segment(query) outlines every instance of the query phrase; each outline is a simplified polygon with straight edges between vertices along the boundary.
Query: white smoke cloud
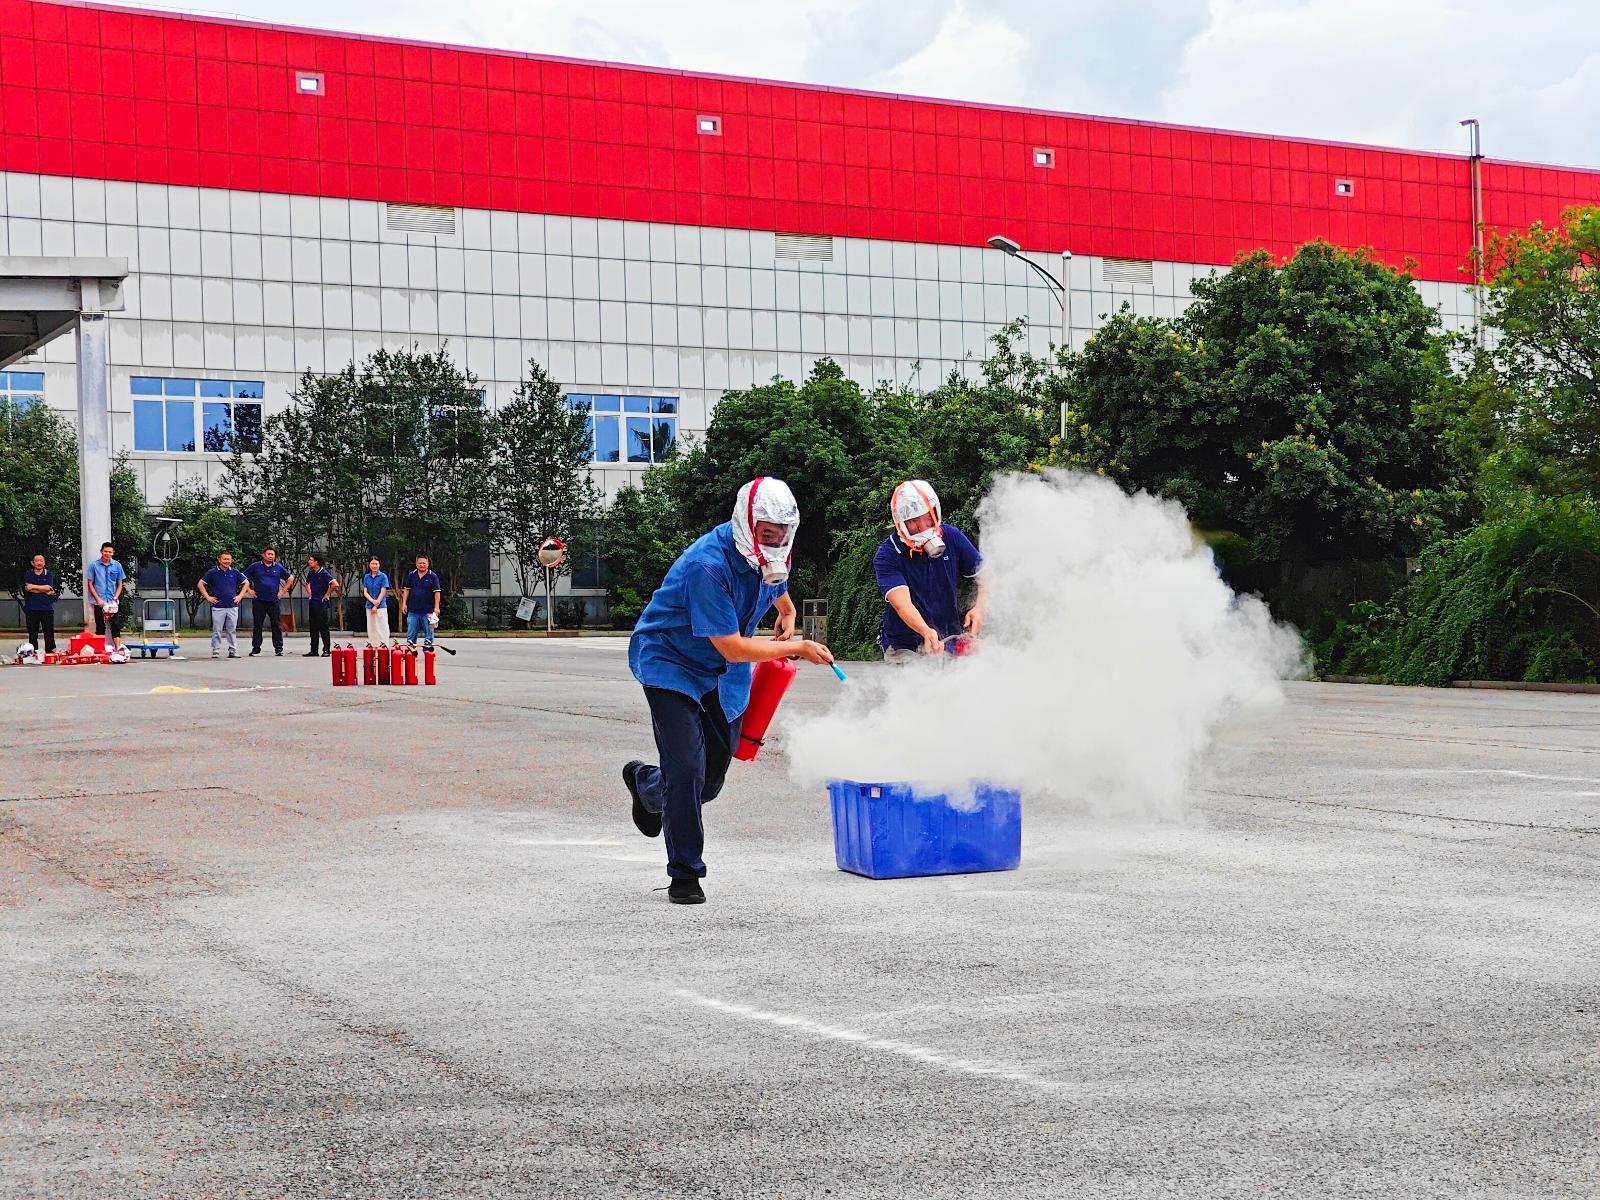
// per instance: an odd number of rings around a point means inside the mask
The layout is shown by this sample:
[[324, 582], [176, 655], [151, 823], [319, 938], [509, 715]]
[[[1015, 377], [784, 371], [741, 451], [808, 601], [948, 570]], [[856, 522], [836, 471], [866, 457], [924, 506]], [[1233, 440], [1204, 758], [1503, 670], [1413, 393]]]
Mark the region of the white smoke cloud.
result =
[[979, 653], [962, 659], [916, 661], [852, 683], [831, 712], [793, 723], [786, 738], [792, 775], [809, 788], [829, 778], [915, 783], [921, 790], [968, 794], [977, 781], [1018, 789], [1027, 801], [1062, 801], [1104, 815], [1178, 816], [1220, 727], [1232, 716], [1282, 701], [1281, 681], [1303, 671], [1303, 649], [1295, 631], [1274, 622], [1259, 599], [1235, 596], [1218, 575], [1208, 550], [1196, 542], [1181, 506], [1143, 493], [1130, 496], [1099, 476], [1055, 473], [1001, 478], [980, 508], [983, 552], [992, 587], [988, 627]]

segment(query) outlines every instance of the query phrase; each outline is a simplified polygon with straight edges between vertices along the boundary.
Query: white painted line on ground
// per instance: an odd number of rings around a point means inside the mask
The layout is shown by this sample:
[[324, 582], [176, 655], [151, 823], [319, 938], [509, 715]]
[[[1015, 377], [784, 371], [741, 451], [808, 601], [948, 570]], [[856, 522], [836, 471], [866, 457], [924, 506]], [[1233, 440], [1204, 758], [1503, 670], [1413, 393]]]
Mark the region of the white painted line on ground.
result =
[[1486, 775], [1537, 781], [1600, 784], [1600, 778], [1564, 776], [1521, 771], [1510, 769], [1482, 768], [1403, 768], [1401, 769], [1380, 769], [1386, 773], [1409, 774], [1423, 774]]
[[42, 700], [64, 700], [144, 697], [152, 695], [193, 694], [220, 695], [279, 690], [300, 690], [304, 685], [285, 684], [281, 685], [254, 685], [241, 687], [219, 688], [206, 687], [194, 688], [180, 688], [174, 691], [165, 686], [132, 692], [110, 692], [48, 695], [32, 698]]
[[996, 1079], [1046, 1091], [1061, 1090], [1065, 1084], [1016, 1069], [970, 1059], [958, 1058], [915, 1044], [881, 1037], [862, 1031], [826, 1024], [801, 1015], [763, 1010], [701, 995], [687, 989], [675, 989], [675, 994], [697, 1005], [730, 1016], [794, 1031], [822, 1039], [854, 1045], [870, 1050], [893, 1055], [949, 1072], [984, 1078]]
[[514, 839], [513, 844], [527, 846], [558, 847], [614, 847], [624, 845], [620, 840], [586, 839]]

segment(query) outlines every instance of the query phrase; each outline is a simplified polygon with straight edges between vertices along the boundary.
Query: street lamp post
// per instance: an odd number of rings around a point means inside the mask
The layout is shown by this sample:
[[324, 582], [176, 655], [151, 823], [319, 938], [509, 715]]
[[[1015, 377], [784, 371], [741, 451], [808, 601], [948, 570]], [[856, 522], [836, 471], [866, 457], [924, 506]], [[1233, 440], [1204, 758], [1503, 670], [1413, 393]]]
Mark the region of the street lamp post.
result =
[[1458, 123], [1469, 130], [1470, 193], [1474, 246], [1473, 291], [1474, 333], [1475, 343], [1481, 347], [1483, 343], [1481, 319], [1482, 290], [1484, 263], [1482, 188], [1482, 160], [1479, 119], [1467, 118]]
[[[1023, 252], [1019, 242], [1002, 235], [994, 235], [987, 239], [987, 245], [1023, 262], [1048, 283], [1061, 311], [1061, 331], [1062, 345], [1070, 345], [1067, 303], [1067, 290], [1063, 282], [1041, 264]], [[1067, 404], [1064, 399], [1060, 402], [1059, 437], [1064, 441], [1066, 436]], [[1071, 259], [1071, 251], [1062, 251], [1063, 262]]]

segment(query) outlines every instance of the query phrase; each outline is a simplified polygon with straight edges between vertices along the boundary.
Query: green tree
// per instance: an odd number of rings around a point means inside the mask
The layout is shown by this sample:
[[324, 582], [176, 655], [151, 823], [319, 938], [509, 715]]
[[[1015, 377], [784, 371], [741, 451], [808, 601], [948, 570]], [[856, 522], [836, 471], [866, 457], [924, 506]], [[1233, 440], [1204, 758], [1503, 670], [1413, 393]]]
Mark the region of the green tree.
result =
[[670, 478], [677, 464], [670, 464], [647, 470], [638, 485], [624, 485], [611, 502], [604, 519], [604, 542], [608, 576], [608, 605], [613, 623], [624, 628], [632, 625], [676, 558], [687, 548], [694, 536], [691, 527], [684, 521], [672, 493]]
[[545, 537], [557, 537], [569, 547], [567, 559], [556, 573], [568, 573], [571, 562], [584, 554], [580, 541], [597, 518], [601, 495], [590, 475], [589, 413], [570, 408], [560, 386], [539, 363], [529, 360], [527, 374], [510, 401], [493, 417], [491, 433], [492, 457], [489, 473], [489, 520], [495, 541], [511, 559], [522, 596], [531, 596], [544, 571], [535, 554]]
[[750, 390], [729, 392], [718, 402], [703, 440], [682, 452], [667, 479], [686, 528], [702, 531], [728, 519], [738, 488], [758, 475], [782, 477], [794, 491], [801, 510], [801, 525], [795, 549], [794, 595], [818, 594], [825, 587], [834, 535], [841, 529], [859, 525], [866, 502], [893, 476], [903, 477], [910, 451], [907, 398], [892, 391], [865, 392], [831, 360], [821, 360], [802, 384], [780, 379]]
[[1345, 558], [1372, 558], [1416, 548], [1431, 520], [1451, 506], [1442, 456], [1424, 415], [1446, 386], [1450, 371], [1448, 342], [1434, 330], [1438, 320], [1404, 275], [1358, 252], [1313, 241], [1280, 266], [1264, 251], [1243, 257], [1228, 271], [1193, 283], [1194, 304], [1172, 323], [1119, 315], [1072, 361], [1065, 384], [1074, 416], [1063, 455], [1135, 486], [1180, 499], [1200, 523], [1247, 533], [1259, 553], [1293, 567]]
[[0, 570], [4, 570], [4, 585], [12, 598], [21, 601], [21, 574], [35, 553], [44, 554], [64, 587], [77, 593], [81, 588], [77, 443], [71, 427], [55, 412], [41, 404], [17, 406], [0, 399]]
[[223, 492], [239, 512], [242, 532], [254, 551], [269, 542], [294, 559], [311, 550], [322, 550], [350, 592], [368, 557], [376, 553], [393, 568], [420, 552], [432, 557], [449, 594], [460, 592], [460, 573], [468, 553], [487, 547], [490, 423], [477, 378], [458, 369], [446, 350], [381, 351], [330, 376], [304, 375], [288, 406], [266, 419], [258, 452], [234, 445]]
[[210, 493], [203, 482], [197, 480], [175, 484], [159, 511], [159, 515], [180, 521], [176, 531], [180, 555], [169, 565], [173, 580], [181, 588], [188, 612], [189, 624], [193, 625], [203, 599], [197, 583], [205, 572], [215, 565], [219, 555], [226, 551], [242, 558], [235, 515]]
[[[66, 592], [82, 595], [82, 570], [79, 480], [76, 433], [57, 412], [42, 405], [15, 406], [0, 400], [0, 569], [6, 573], [5, 586], [13, 598], [20, 599], [21, 571], [34, 553], [44, 553]], [[123, 455], [113, 463], [110, 477], [111, 537], [131, 575], [145, 551], [148, 535], [145, 501], [136, 475]]]
[[1466, 449], [1469, 463], [1480, 467], [1480, 481], [1492, 489], [1527, 486], [1548, 494], [1584, 493], [1600, 496], [1600, 206], [1569, 209], [1557, 226], [1534, 225], [1524, 234], [1514, 233], [1492, 239], [1485, 263], [1488, 277], [1484, 322], [1496, 336], [1475, 360], [1457, 400], [1454, 416], [1458, 450]]
[[893, 484], [908, 476], [925, 476], [939, 493], [945, 520], [971, 530], [976, 507], [997, 473], [1032, 470], [1047, 456], [1058, 424], [1056, 364], [1019, 350], [1025, 334], [1025, 321], [1017, 320], [997, 331], [990, 339], [993, 349], [981, 365], [976, 381], [953, 372], [942, 385], [920, 399], [912, 434], [913, 443], [908, 461], [882, 491], [881, 500], [864, 514], [870, 528], [885, 529], [889, 523], [888, 500]]

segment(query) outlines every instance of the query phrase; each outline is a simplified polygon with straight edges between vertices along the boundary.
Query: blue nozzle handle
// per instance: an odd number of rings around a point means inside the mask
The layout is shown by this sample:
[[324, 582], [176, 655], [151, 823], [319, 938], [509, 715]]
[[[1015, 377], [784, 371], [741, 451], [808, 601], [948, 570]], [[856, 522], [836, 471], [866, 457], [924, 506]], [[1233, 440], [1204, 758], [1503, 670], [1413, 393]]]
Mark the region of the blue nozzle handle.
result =
[[830, 665], [838, 680], [845, 683], [848, 679], [847, 675], [842, 671], [836, 663]]

